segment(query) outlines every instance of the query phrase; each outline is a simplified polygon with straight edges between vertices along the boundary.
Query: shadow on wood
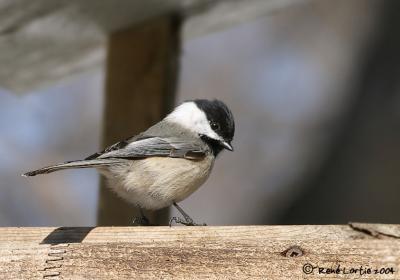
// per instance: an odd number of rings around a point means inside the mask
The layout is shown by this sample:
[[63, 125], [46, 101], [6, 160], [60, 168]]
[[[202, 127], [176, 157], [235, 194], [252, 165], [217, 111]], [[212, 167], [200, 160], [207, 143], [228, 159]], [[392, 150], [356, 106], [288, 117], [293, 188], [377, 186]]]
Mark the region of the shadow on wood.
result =
[[72, 243], [81, 243], [89, 233], [95, 227], [60, 227], [55, 229], [47, 236], [46, 236], [40, 244], [49, 244]]

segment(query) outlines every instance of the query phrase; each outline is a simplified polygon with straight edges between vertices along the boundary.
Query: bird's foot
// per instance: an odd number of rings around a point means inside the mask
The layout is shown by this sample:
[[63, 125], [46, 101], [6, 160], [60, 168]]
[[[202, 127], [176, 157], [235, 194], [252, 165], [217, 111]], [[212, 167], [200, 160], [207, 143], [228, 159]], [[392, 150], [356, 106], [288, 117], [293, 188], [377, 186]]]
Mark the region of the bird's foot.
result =
[[143, 216], [139, 217], [134, 217], [132, 222], [134, 226], [149, 226], [151, 225], [150, 222], [147, 217]]
[[188, 226], [207, 226], [207, 224], [206, 223], [198, 224], [194, 222], [191, 218], [187, 218], [183, 219], [179, 217], [172, 217], [170, 220], [169, 224], [170, 228], [175, 221], [176, 224], [180, 224]]

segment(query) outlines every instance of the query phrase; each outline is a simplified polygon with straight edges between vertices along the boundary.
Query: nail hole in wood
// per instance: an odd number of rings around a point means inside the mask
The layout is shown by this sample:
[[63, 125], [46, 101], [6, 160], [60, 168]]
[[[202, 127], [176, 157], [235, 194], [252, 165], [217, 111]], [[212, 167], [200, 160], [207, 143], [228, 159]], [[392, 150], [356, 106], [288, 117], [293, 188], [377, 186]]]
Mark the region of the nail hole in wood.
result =
[[293, 246], [292, 246], [283, 252], [282, 253], [284, 256], [293, 258], [294, 257], [300, 257], [304, 255], [304, 253], [302, 249], [299, 246], [295, 245]]

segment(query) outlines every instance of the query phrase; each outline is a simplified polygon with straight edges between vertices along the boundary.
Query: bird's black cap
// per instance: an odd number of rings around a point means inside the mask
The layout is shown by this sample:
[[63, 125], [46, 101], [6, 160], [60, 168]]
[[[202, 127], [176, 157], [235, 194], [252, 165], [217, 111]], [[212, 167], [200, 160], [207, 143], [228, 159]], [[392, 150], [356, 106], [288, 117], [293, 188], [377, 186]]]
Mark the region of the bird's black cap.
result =
[[[219, 135], [228, 143], [230, 144], [234, 136], [235, 130], [235, 125], [233, 115], [229, 108], [221, 101], [216, 99], [212, 100], [201, 99], [197, 99], [192, 101], [197, 105], [197, 107], [204, 112], [207, 118], [211, 125], [211, 128]], [[219, 151], [216, 151], [218, 154], [221, 149], [216, 149]]]

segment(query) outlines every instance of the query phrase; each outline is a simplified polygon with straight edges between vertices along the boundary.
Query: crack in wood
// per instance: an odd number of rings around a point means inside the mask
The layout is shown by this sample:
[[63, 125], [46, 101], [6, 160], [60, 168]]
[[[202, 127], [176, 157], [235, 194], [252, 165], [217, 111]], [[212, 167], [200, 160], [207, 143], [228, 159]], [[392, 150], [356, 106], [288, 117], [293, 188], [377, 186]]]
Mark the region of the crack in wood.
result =
[[365, 234], [371, 237], [379, 239], [388, 238], [400, 239], [400, 235], [397, 235], [393, 233], [385, 232], [381, 229], [379, 229], [373, 225], [369, 224], [358, 223], [354, 223], [350, 222], [349, 224], [350, 228], [354, 230]]

